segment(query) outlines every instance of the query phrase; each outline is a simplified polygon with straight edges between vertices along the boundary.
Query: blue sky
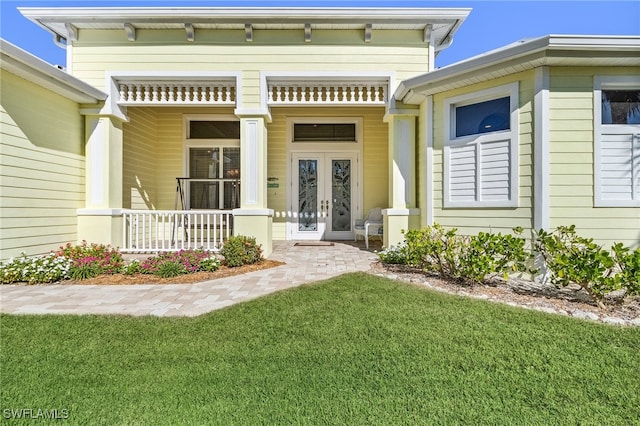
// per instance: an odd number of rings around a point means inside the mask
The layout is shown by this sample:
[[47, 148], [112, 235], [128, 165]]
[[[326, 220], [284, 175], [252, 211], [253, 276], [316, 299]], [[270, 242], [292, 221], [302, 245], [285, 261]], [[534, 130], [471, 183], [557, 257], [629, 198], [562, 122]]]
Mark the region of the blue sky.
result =
[[168, 6], [287, 7], [332, 7], [454, 7], [473, 8], [472, 12], [456, 34], [452, 46], [440, 53], [436, 61], [436, 66], [441, 67], [508, 44], [524, 38], [530, 38], [551, 34], [628, 35], [640, 35], [640, 0], [618, 1], [407, 1], [402, 0], [334, 1], [303, 0], [291, 1], [207, 1], [181, 0], [115, 1], [77, 1], [65, 0], [23, 1], [1, 0], [0, 33], [1, 37], [53, 64], [65, 65], [65, 51], [55, 45], [49, 33], [27, 20], [17, 11], [16, 7], [51, 7], [108, 6], [118, 7], [135, 6]]

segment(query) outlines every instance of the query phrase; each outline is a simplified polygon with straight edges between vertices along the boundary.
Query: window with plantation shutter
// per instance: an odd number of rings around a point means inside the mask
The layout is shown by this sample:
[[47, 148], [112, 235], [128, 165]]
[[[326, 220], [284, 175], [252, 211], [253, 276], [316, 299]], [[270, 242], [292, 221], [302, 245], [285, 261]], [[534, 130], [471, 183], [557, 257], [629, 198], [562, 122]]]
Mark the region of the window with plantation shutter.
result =
[[603, 207], [640, 207], [640, 80], [636, 77], [612, 76], [612, 77], [595, 77], [594, 105], [595, 109], [595, 160], [594, 167], [595, 205]]
[[444, 207], [516, 207], [518, 202], [517, 173], [518, 126], [517, 113], [518, 98], [517, 84], [511, 84], [483, 91], [448, 99], [445, 103], [445, 118], [448, 130], [444, 148]]

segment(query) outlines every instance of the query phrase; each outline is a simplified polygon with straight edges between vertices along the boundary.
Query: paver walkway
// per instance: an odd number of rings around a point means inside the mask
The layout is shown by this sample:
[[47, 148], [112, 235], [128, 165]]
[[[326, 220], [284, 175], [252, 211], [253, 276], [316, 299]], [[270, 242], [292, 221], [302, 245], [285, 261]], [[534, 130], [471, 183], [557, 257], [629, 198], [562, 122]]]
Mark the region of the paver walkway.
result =
[[268, 258], [285, 262], [284, 266], [194, 284], [128, 285], [6, 285], [0, 286], [0, 312], [19, 314], [119, 314], [139, 316], [147, 315], [164, 316], [196, 316], [240, 302], [256, 298], [274, 292], [350, 272], [370, 270], [371, 264], [378, 258], [373, 252], [364, 250], [364, 244], [342, 243], [336, 242], [331, 245], [314, 246], [304, 242], [276, 241], [274, 245], [274, 251]]

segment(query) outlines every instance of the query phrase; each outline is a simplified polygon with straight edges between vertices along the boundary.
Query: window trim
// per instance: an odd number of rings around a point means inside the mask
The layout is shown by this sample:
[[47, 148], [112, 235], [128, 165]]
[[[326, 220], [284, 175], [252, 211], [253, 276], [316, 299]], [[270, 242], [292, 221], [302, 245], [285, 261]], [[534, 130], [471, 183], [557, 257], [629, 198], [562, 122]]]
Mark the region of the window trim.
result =
[[[508, 84], [452, 97], [444, 100], [444, 118], [445, 128], [443, 152], [443, 208], [518, 208], [519, 201], [519, 82], [514, 82]], [[480, 193], [481, 176], [479, 174], [480, 159], [477, 148], [481, 145], [505, 139], [509, 139], [509, 157], [510, 165], [509, 188], [510, 196], [508, 200], [500, 201], [479, 199]], [[510, 129], [456, 137], [455, 108], [509, 96], [510, 102]], [[476, 157], [475, 162], [475, 201], [452, 201], [450, 188], [451, 172], [451, 148], [465, 146], [475, 146]]]
[[[237, 116], [230, 114], [184, 114], [183, 119], [183, 176], [189, 176], [189, 162], [190, 156], [188, 151], [192, 148], [241, 148], [240, 139], [189, 139], [189, 121], [241, 121]], [[188, 204], [185, 208], [190, 209], [190, 185], [185, 185], [185, 199]], [[224, 201], [223, 190], [224, 185], [220, 185], [220, 199]], [[239, 175], [242, 176], [242, 169]]]
[[[603, 128], [616, 128], [625, 131], [627, 127], [629, 132], [635, 138], [640, 138], [640, 125], [636, 124], [602, 124], [602, 90], [611, 90], [640, 89], [640, 82], [636, 76], [624, 76], [618, 75], [616, 76], [594, 76], [594, 83], [593, 97], [594, 113], [594, 175], [593, 179], [594, 193], [594, 207], [640, 207], [640, 195], [636, 195], [636, 191], [632, 191], [632, 200], [607, 200], [602, 198], [602, 194], [600, 182], [602, 178], [602, 171], [600, 165], [602, 161], [601, 155]], [[632, 178], [632, 186], [636, 180], [634, 175]]]

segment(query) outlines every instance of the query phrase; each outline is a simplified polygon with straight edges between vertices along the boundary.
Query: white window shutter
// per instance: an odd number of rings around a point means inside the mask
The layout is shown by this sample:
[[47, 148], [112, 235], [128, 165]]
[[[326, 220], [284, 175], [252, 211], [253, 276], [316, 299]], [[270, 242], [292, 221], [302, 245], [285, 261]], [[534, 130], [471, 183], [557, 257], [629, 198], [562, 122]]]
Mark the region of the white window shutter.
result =
[[474, 207], [491, 206], [495, 207], [510, 206], [517, 202], [514, 174], [514, 165], [513, 144], [510, 139], [498, 139], [485, 137], [486, 141], [465, 144], [453, 145], [446, 147], [446, 172], [445, 182], [447, 190], [446, 205], [450, 207]]
[[599, 152], [599, 164], [600, 178], [598, 182], [600, 197], [603, 202], [617, 202], [628, 203], [640, 199], [640, 145], [640, 139], [631, 134], [602, 133]]
[[449, 146], [449, 158], [448, 169], [449, 173], [448, 186], [449, 202], [454, 203], [460, 203], [475, 202], [477, 199], [477, 144], [471, 144], [467, 145]]
[[483, 143], [479, 145], [480, 153], [479, 161], [480, 171], [478, 179], [480, 186], [480, 201], [487, 201], [508, 202], [511, 198], [511, 175], [512, 171], [510, 147], [510, 139], [492, 141]]

